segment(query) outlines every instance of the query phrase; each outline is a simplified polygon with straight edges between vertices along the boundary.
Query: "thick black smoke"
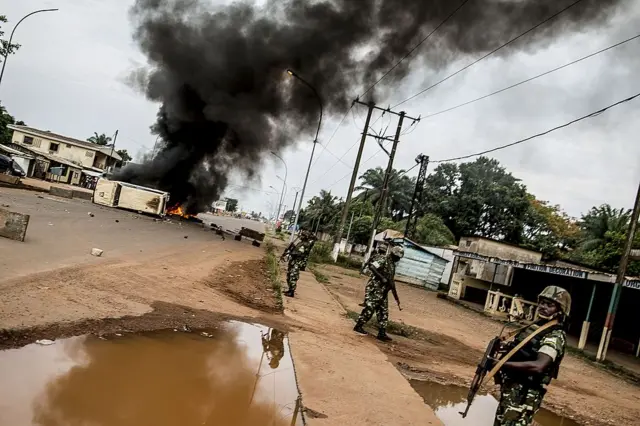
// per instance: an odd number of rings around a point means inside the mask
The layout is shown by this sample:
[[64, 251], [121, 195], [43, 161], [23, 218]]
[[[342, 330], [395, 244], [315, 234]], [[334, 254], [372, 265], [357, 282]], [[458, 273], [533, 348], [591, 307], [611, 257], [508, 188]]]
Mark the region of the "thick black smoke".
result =
[[[157, 156], [144, 164], [125, 168], [116, 178], [169, 191], [173, 202], [183, 204], [190, 213], [206, 210], [226, 186], [228, 173], [234, 169], [253, 179], [269, 151], [280, 151], [296, 141], [310, 141], [318, 119], [318, 104], [309, 88], [287, 75], [285, 69], [291, 68], [317, 88], [327, 113], [344, 112], [356, 94], [376, 80], [414, 45], [444, 19], [463, 0], [267, 0], [260, 2], [236, 2], [217, 8], [205, 0], [137, 0], [130, 13], [136, 28], [134, 37], [149, 60], [149, 67], [134, 74], [136, 84], [143, 88], [148, 98], [161, 104], [154, 130], [165, 143]], [[413, 66], [441, 67], [460, 55], [482, 53], [493, 49], [570, 4], [575, 0], [470, 0], [457, 15], [420, 49], [422, 61], [413, 60]], [[568, 32], [584, 31], [607, 22], [621, 0], [583, 0], [556, 19], [515, 44], [511, 49], [535, 49]], [[376, 89], [384, 91], [408, 73], [409, 67], [402, 65]]]

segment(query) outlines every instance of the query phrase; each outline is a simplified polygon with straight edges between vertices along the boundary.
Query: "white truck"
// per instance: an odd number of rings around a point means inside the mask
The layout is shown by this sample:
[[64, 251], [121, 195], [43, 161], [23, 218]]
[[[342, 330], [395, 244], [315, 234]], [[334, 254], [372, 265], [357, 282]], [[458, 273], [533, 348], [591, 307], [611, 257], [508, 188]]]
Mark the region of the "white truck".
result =
[[93, 203], [101, 205], [119, 208], [161, 216], [165, 215], [169, 198], [169, 193], [151, 188], [136, 185], [124, 182], [109, 180], [101, 177], [96, 184], [93, 196]]

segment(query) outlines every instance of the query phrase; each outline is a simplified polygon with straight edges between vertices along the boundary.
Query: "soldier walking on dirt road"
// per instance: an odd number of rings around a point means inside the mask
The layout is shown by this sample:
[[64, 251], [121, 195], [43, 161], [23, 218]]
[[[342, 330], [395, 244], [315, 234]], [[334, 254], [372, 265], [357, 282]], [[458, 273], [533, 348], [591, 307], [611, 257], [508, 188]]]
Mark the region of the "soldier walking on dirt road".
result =
[[379, 326], [378, 339], [385, 342], [392, 341], [387, 335], [386, 330], [388, 323], [388, 291], [393, 291], [397, 301], [397, 296], [394, 279], [395, 273], [395, 265], [404, 255], [404, 251], [402, 247], [397, 246], [392, 247], [388, 255], [383, 257], [379, 257], [369, 264], [368, 268], [371, 270], [372, 274], [365, 291], [365, 306], [354, 328], [355, 332], [365, 335], [368, 334], [363, 327], [371, 318], [375, 312]]
[[306, 258], [309, 256], [313, 242], [314, 237], [305, 231], [300, 231], [300, 241], [291, 243], [283, 253], [280, 260], [284, 260], [288, 256], [288, 263], [287, 278], [288, 290], [283, 294], [288, 297], [294, 297], [301, 268], [306, 265]]
[[511, 350], [541, 327], [557, 319], [557, 324], [538, 334], [527, 343], [506, 362], [495, 377], [497, 382], [501, 387], [501, 396], [495, 419], [494, 426], [527, 426], [532, 424], [534, 415], [540, 407], [548, 384], [556, 378], [565, 352], [566, 340], [565, 324], [570, 313], [571, 303], [571, 297], [568, 291], [560, 287], [554, 286], [548, 286], [540, 293], [538, 298], [539, 304], [538, 315], [541, 320], [519, 332], [512, 341], [507, 343], [502, 350], [506, 352]]

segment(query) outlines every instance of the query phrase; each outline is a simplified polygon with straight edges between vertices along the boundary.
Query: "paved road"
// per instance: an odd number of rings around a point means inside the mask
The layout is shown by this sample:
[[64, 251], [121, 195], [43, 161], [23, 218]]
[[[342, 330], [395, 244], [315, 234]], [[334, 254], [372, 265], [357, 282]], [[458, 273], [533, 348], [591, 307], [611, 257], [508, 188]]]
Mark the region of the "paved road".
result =
[[198, 215], [198, 218], [202, 219], [205, 224], [215, 223], [217, 225], [225, 229], [225, 230], [238, 231], [243, 227], [251, 229], [261, 233], [265, 233], [265, 224], [261, 222], [247, 219], [239, 219], [231, 217], [214, 215], [203, 213]]

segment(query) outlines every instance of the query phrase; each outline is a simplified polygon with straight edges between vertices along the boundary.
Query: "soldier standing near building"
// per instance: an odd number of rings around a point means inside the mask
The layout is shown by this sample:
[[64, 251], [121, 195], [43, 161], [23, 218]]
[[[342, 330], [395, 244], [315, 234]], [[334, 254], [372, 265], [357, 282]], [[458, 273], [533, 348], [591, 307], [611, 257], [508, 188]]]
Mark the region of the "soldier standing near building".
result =
[[305, 263], [305, 258], [310, 252], [310, 248], [312, 245], [312, 237], [305, 231], [301, 231], [299, 235], [300, 239], [297, 243], [291, 243], [283, 253], [280, 260], [284, 260], [287, 256], [289, 258], [288, 263], [287, 278], [288, 290], [282, 294], [288, 297], [294, 297], [298, 279], [299, 279], [300, 269]]
[[570, 313], [571, 303], [570, 294], [565, 289], [555, 286], [548, 286], [539, 295], [538, 316], [541, 320], [526, 328], [517, 334], [514, 339], [503, 348], [505, 352], [510, 350], [545, 324], [557, 319], [559, 324], [553, 326], [537, 335], [531, 340], [508, 361], [503, 366], [496, 377], [496, 381], [501, 387], [501, 396], [495, 419], [494, 426], [527, 426], [531, 424], [534, 416], [540, 407], [548, 384], [556, 378], [565, 352], [566, 340], [565, 326]]
[[395, 273], [395, 265], [404, 255], [404, 251], [402, 247], [396, 246], [391, 248], [387, 256], [377, 258], [370, 263], [368, 267], [372, 274], [365, 291], [365, 306], [354, 328], [355, 332], [366, 335], [367, 333], [363, 327], [371, 318], [375, 312], [378, 323], [379, 329], [377, 338], [382, 341], [387, 342], [392, 340], [386, 335], [386, 330], [388, 323], [388, 291], [393, 291], [397, 301], [397, 296], [394, 279]]

